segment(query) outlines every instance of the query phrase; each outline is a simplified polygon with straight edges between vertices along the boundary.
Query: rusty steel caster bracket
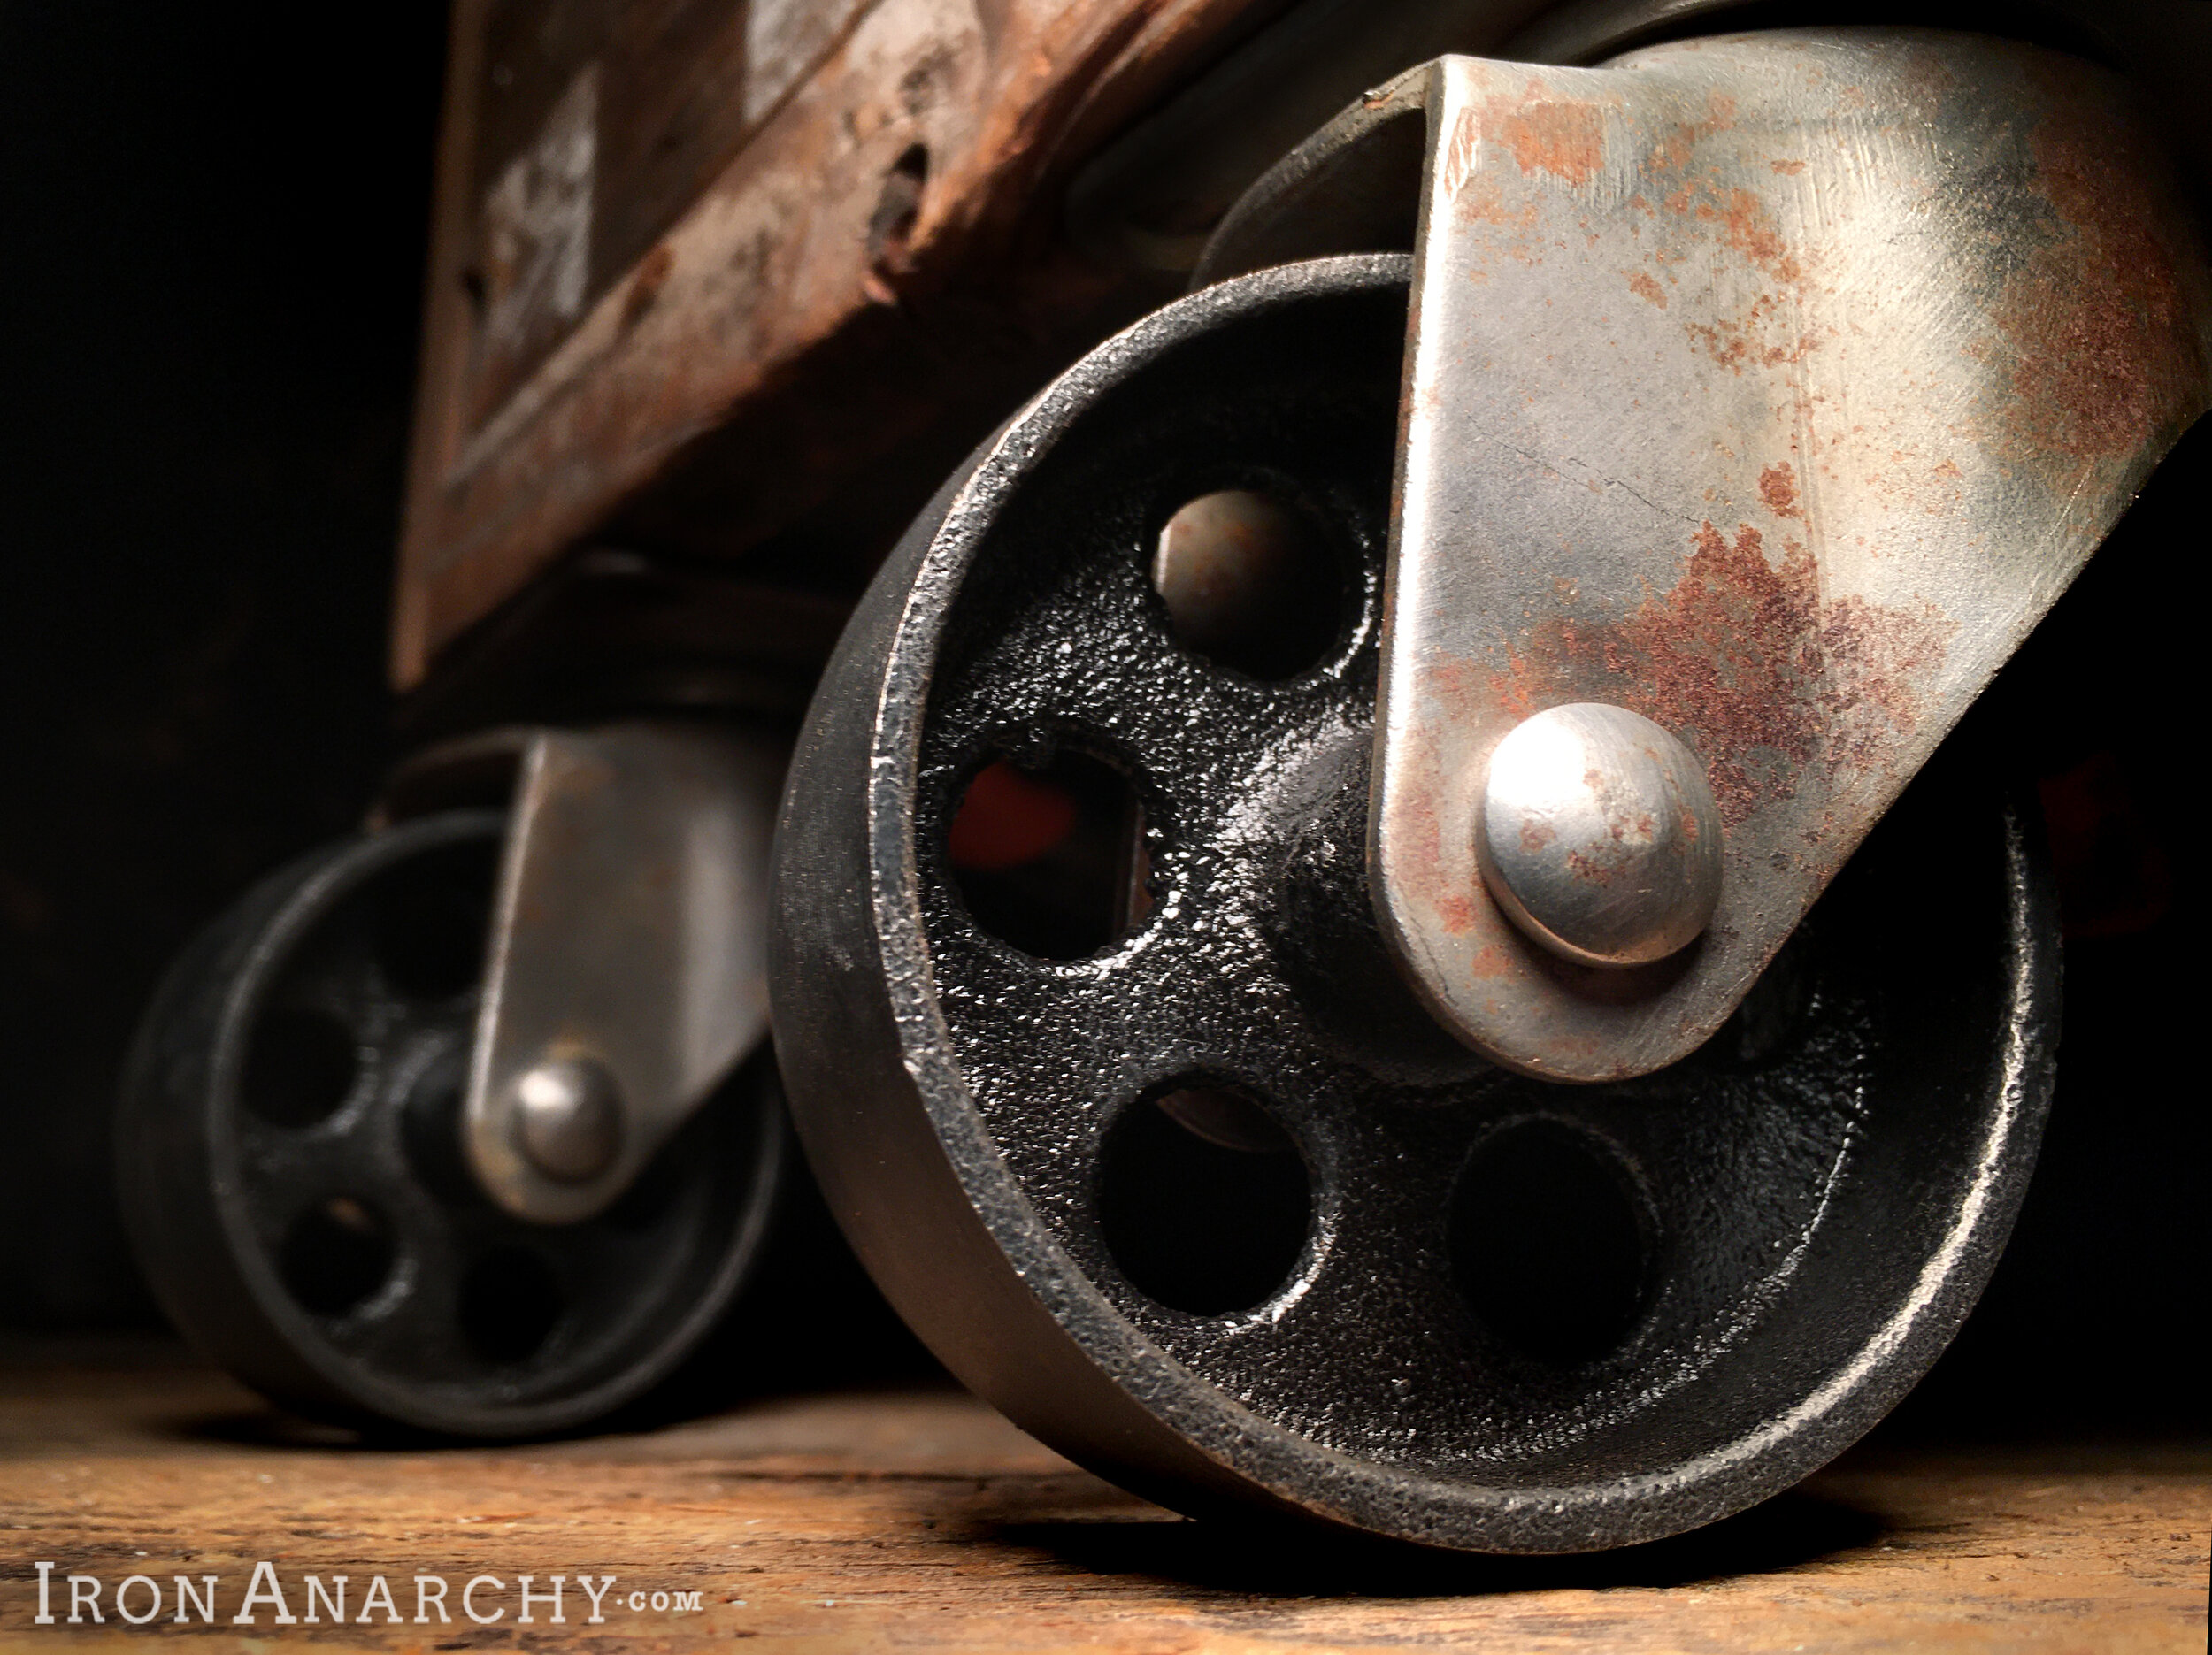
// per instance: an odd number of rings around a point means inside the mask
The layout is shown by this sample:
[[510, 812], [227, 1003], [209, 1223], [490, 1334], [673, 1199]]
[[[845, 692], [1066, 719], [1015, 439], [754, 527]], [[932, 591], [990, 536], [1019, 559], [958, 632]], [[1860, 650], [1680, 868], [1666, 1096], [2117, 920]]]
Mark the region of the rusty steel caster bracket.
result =
[[1461, 1039], [1516, 1071], [1592, 1082], [1653, 1072], [1694, 1052], [1732, 1012], [1816, 899], [2123, 514], [2160, 457], [2212, 399], [2212, 283], [2180, 194], [2116, 77], [2033, 47], [1939, 32], [1870, 29], [1748, 35], [1663, 45], [1588, 70], [1440, 57], [1369, 96], [1263, 178], [1216, 234], [1200, 282], [1319, 254], [1416, 248], [1370, 847], [1374, 895], [1386, 936], [1432, 1012]]

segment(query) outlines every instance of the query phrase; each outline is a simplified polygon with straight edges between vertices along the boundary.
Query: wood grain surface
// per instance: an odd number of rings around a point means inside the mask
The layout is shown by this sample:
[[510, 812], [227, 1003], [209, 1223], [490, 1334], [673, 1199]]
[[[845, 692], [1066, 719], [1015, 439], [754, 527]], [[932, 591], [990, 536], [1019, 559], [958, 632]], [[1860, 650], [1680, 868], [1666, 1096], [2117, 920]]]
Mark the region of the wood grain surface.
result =
[[[1277, 1651], [1422, 1647], [1478, 1651], [2204, 1650], [2212, 1521], [2212, 1451], [2172, 1445], [1966, 1450], [1870, 1444], [1786, 1498], [1700, 1534], [1607, 1557], [1511, 1561], [1407, 1557], [1258, 1538], [1179, 1519], [1077, 1470], [958, 1391], [929, 1389], [753, 1400], [719, 1416], [655, 1430], [490, 1451], [375, 1448], [277, 1416], [219, 1375], [169, 1360], [58, 1362], [0, 1367], [0, 1648], [116, 1647], [161, 1632], [227, 1649], [695, 1651], [746, 1640], [747, 1650]], [[174, 1625], [173, 1575], [216, 1576], [216, 1624]], [[136, 1573], [162, 1590], [162, 1617], [135, 1630], [117, 1621], [114, 1588]], [[296, 1623], [232, 1620], [264, 1560]], [[348, 1622], [304, 1621], [307, 1575], [349, 1579]], [[97, 1576], [105, 1622], [68, 1625], [65, 1575]], [[565, 1577], [560, 1625], [541, 1600], [518, 1626], [518, 1576]], [[414, 1624], [416, 1575], [446, 1581], [451, 1623]], [[387, 1576], [402, 1622], [357, 1616], [376, 1575]], [[55, 1625], [37, 1625], [39, 1560], [52, 1561]], [[614, 1575], [595, 1625], [575, 1580]], [[695, 1592], [698, 1610], [654, 1609], [654, 1593]], [[488, 1625], [463, 1619], [460, 1594], [482, 1575], [473, 1604]], [[125, 1601], [142, 1615], [153, 1587], [139, 1584]]]
[[[650, 487], [703, 465], [705, 494], [610, 531], [618, 542], [688, 554], [744, 549], [835, 488], [882, 487], [885, 456], [930, 436], [949, 417], [982, 424], [933, 464], [939, 479], [972, 441], [1077, 350], [1133, 314], [1124, 279], [1049, 250], [1058, 179], [1276, 0], [849, 0], [693, 6], [695, 37], [656, 52], [646, 38], [685, 34], [665, 5], [461, 0], [455, 9], [425, 311], [425, 341], [392, 644], [396, 682], [412, 685], [431, 655]], [[836, 27], [786, 29], [812, 8], [834, 11]], [[762, 68], [776, 71], [757, 97], [745, 88]]]

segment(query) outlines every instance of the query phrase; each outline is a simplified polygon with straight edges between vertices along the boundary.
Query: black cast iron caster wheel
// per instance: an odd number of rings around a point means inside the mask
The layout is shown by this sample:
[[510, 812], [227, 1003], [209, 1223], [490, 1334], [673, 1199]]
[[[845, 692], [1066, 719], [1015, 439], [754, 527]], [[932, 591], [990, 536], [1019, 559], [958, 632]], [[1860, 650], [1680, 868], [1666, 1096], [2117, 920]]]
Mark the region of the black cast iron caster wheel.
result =
[[674, 1371], [715, 1326], [757, 1254], [787, 1154], [782, 1106], [764, 1054], [703, 1107], [611, 1209], [583, 1223], [538, 1226], [505, 1214], [483, 1194], [462, 1158], [460, 1112], [503, 831], [502, 813], [457, 810], [312, 854], [267, 879], [193, 943], [173, 969], [142, 1027], [127, 1070], [119, 1134], [121, 1194], [141, 1262], [172, 1319], [216, 1359], [272, 1398], [313, 1418], [480, 1438], [541, 1435], [580, 1428], [643, 1395]]
[[[2045, 1113], [2056, 979], [2052, 907], [2017, 821], [1955, 746], [1897, 808], [1733, 1021], [1690, 1061], [1627, 1084], [1570, 1088], [1500, 1072], [1446, 1038], [1393, 969], [1371, 914], [1363, 844], [1408, 262], [1361, 257], [1280, 268], [1187, 297], [1099, 349], [1021, 413], [941, 494], [867, 595], [814, 702], [780, 824], [773, 1022], [797, 1125], [833, 1206], [878, 1283], [945, 1363], [1026, 1429], [1102, 1474], [1185, 1511], [1256, 1510], [1444, 1547], [1526, 1553], [1601, 1548], [1666, 1536], [1744, 1507], [1797, 1481], [1868, 1429], [1924, 1372], [1973, 1304], [2014, 1218]], [[1227, 523], [1269, 550], [1209, 566]], [[1288, 571], [1273, 603], [1226, 587]]]

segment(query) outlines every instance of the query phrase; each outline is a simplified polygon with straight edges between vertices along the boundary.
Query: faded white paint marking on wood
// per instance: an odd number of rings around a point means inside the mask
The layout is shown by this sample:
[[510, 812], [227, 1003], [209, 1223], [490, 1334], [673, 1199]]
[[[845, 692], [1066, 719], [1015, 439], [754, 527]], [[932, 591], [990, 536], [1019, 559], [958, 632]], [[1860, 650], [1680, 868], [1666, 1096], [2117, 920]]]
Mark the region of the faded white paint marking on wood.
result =
[[810, 70], [871, 0], [750, 0], [747, 10], [744, 111], [748, 121], [758, 120]]
[[488, 195], [484, 212], [485, 329], [488, 346], [511, 349], [551, 325], [566, 325], [580, 315], [588, 295], [601, 69], [595, 61], [582, 67], [550, 111], [534, 142], [511, 164]]

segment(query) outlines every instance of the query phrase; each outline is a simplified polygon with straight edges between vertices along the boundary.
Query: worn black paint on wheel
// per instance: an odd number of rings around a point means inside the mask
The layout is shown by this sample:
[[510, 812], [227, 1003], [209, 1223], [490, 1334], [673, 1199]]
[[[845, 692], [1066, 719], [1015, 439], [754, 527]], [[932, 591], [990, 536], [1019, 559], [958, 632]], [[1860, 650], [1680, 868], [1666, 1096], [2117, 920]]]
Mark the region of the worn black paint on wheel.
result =
[[572, 1226], [528, 1224], [493, 1206], [463, 1161], [459, 1120], [504, 816], [467, 810], [430, 816], [316, 853], [271, 877], [194, 942], [172, 969], [143, 1024], [128, 1065], [118, 1142], [123, 1202], [141, 1262], [171, 1318], [229, 1369], [273, 1398], [312, 1417], [485, 1438], [575, 1429], [640, 1397], [676, 1370], [718, 1322], [757, 1253], [786, 1158], [782, 1107], [764, 1058], [724, 1087], [605, 1214]]
[[[1107, 1475], [1185, 1510], [1258, 1509], [1447, 1547], [1561, 1552], [1647, 1540], [1717, 1518], [1791, 1484], [1867, 1429], [1926, 1368], [1972, 1305], [2012, 1222], [2044, 1116], [2056, 976], [2051, 904], [2003, 799], [1953, 750], [1899, 804], [1733, 1022], [1690, 1061], [1626, 1085], [1552, 1086], [1492, 1069], [1443, 1035], [1404, 987], [1377, 932], [1364, 882], [1364, 816], [1408, 261], [1375, 257], [1291, 266], [1205, 290], [1151, 317], [1081, 362], [995, 438], [923, 517], [866, 597], [817, 697], [785, 800], [773, 985], [778, 1046], [808, 1154], [864, 1261], [942, 1360], [1031, 1432]], [[999, 762], [1041, 777], [1075, 751], [1125, 777], [1142, 843], [1128, 859], [1127, 934], [1072, 961], [1027, 954], [979, 922], [946, 846], [970, 780]], [[1310, 517], [1343, 565], [1334, 641], [1310, 671], [1274, 681], [1243, 676], [1178, 644], [1145, 571], [1158, 526], [1187, 500], [1221, 488], [1261, 488]]]

